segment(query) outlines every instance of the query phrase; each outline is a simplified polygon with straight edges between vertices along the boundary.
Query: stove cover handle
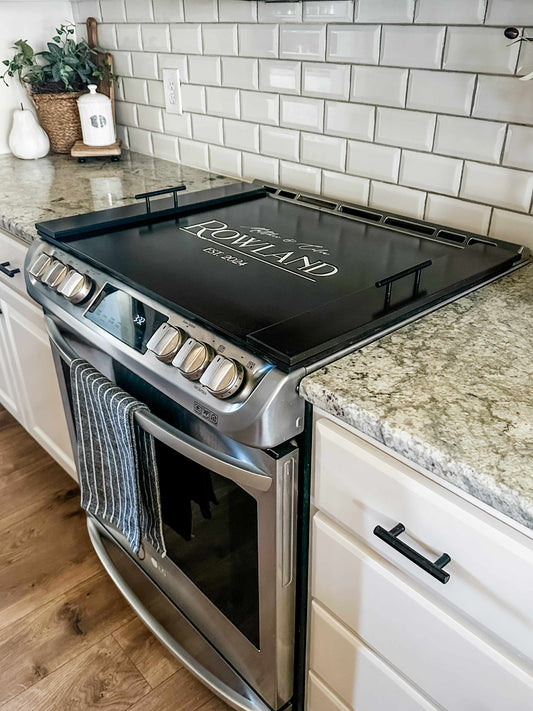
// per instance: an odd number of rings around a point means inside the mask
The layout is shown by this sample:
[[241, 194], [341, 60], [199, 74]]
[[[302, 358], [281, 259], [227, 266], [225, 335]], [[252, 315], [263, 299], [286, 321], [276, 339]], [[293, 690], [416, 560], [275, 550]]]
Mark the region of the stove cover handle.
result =
[[[272, 478], [264, 473], [254, 465], [240, 461], [236, 458], [216, 450], [171, 426], [150, 412], [139, 411], [134, 414], [140, 427], [167, 446], [200, 465], [240, 485], [264, 492], [268, 491], [272, 484]], [[45, 315], [45, 323], [50, 339], [66, 364], [70, 367], [72, 361], [79, 357], [61, 334], [60, 330], [52, 318]]]
[[186, 190], [186, 186], [182, 184], [183, 185], [153, 191], [139, 194], [135, 195], [135, 199], [144, 199], [145, 201], [147, 214], [151, 214], [151, 206], [150, 199], [154, 197], [167, 194], [172, 193], [173, 196], [174, 208], [178, 208], [178, 201], [177, 192], [180, 191]]

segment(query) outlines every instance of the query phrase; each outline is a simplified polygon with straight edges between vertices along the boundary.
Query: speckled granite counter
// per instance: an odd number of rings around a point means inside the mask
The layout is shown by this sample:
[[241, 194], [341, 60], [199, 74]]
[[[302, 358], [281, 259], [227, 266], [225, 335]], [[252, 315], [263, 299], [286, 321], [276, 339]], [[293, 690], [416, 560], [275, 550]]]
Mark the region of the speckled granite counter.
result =
[[185, 183], [189, 192], [236, 182], [231, 179], [155, 158], [125, 151], [120, 162], [112, 162], [108, 160], [92, 160], [85, 164], [79, 164], [69, 156], [54, 154], [35, 161], [15, 159], [11, 154], [0, 155], [0, 227], [27, 242], [31, 242], [36, 237], [35, 222], [134, 203], [134, 194]]
[[533, 530], [533, 266], [528, 266], [463, 298], [305, 378], [300, 391], [311, 403], [336, 416], [418, 465], [443, 478]]

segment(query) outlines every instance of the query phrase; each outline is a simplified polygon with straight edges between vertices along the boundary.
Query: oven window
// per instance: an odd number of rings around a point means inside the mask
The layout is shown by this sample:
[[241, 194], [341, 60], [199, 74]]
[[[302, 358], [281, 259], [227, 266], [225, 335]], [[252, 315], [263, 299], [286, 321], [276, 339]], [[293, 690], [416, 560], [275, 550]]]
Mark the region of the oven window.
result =
[[259, 649], [258, 524], [256, 500], [236, 484], [192, 462], [156, 440], [165, 538], [168, 556], [232, 623]]

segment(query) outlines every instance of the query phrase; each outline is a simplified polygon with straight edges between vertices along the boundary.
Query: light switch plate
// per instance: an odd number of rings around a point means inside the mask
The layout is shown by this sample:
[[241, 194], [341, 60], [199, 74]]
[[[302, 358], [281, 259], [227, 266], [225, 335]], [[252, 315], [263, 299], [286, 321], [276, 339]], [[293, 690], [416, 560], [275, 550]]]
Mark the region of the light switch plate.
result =
[[165, 103], [166, 112], [174, 114], [183, 114], [180, 78], [180, 74], [178, 69], [170, 68], [163, 68], [163, 76]]

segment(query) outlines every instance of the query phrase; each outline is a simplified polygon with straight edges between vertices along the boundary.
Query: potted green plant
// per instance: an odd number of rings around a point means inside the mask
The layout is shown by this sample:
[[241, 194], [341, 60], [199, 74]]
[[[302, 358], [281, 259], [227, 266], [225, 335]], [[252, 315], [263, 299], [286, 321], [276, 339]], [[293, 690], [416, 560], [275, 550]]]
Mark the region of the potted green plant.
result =
[[40, 122], [50, 139], [51, 149], [59, 153], [69, 153], [72, 146], [82, 135], [76, 100], [89, 84], [97, 83], [103, 79], [111, 80], [109, 67], [98, 63], [98, 50], [90, 47], [84, 39], [78, 42], [73, 38], [74, 28], [70, 23], [56, 28], [56, 34], [47, 45], [47, 50], [36, 53], [26, 40], [20, 39], [14, 43], [15, 54], [12, 58], [2, 61], [6, 68], [2, 77], [6, 85], [9, 78], [17, 77], [27, 89], [36, 108]]

